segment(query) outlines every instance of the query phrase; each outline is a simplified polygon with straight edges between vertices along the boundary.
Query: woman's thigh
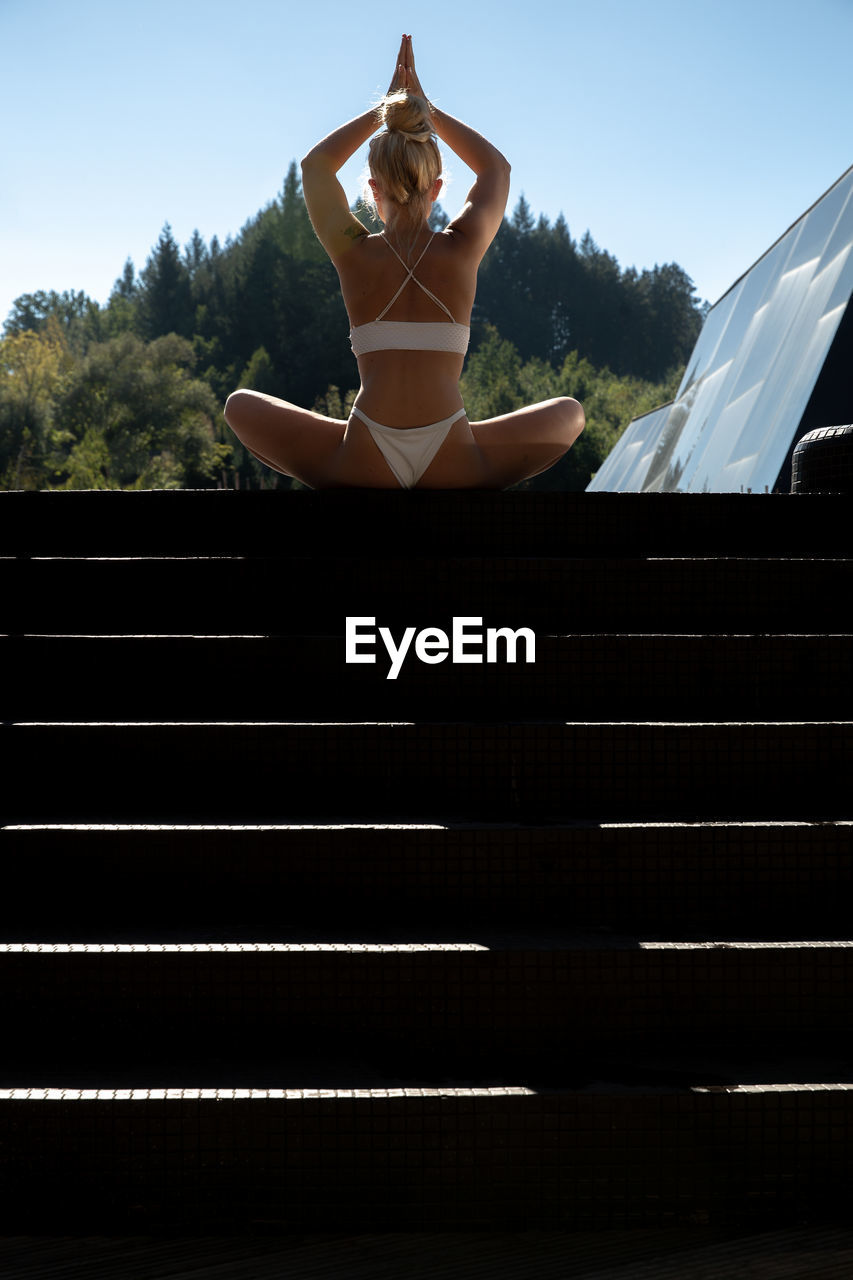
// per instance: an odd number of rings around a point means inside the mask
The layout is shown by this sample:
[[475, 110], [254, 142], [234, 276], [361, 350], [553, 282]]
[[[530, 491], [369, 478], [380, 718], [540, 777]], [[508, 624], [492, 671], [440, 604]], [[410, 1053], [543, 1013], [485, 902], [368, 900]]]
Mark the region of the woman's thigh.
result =
[[541, 473], [557, 462], [581, 434], [585, 421], [583, 409], [579, 402], [566, 396], [534, 404], [491, 419], [471, 423], [471, 429], [490, 475], [497, 486], [504, 487]]
[[347, 421], [332, 419], [263, 393], [241, 389], [231, 394], [226, 402], [224, 415], [229, 426], [249, 451], [267, 465], [312, 487], [321, 487], [327, 483], [344, 436]]

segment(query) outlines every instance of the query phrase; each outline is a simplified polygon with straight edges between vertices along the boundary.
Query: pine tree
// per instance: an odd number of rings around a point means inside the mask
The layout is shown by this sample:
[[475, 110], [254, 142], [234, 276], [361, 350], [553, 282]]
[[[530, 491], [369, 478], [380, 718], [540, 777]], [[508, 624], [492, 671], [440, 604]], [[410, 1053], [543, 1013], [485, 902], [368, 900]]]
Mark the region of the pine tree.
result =
[[523, 193], [520, 196], [512, 216], [512, 225], [516, 231], [526, 234], [532, 231], [535, 225], [531, 209]]
[[170, 225], [166, 222], [156, 246], [149, 257], [140, 277], [140, 326], [143, 336], [151, 340], [171, 332], [188, 338], [192, 333], [193, 308], [191, 299], [189, 274], [173, 236]]
[[184, 263], [191, 281], [194, 280], [200, 269], [204, 266], [208, 259], [208, 252], [199, 231], [195, 228], [190, 241], [184, 248]]
[[116, 279], [111, 296], [132, 299], [137, 295], [138, 288], [135, 276], [135, 269], [132, 261], [129, 257], [125, 263], [121, 276]]

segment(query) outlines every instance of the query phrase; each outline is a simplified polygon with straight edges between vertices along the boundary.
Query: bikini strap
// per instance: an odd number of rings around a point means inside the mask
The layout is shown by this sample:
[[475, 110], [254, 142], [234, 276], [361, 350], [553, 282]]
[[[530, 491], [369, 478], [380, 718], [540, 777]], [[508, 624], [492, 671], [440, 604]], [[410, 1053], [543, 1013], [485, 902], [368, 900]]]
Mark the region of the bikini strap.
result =
[[414, 271], [417, 267], [432, 243], [435, 233], [431, 233], [414, 265], [410, 269], [407, 265], [405, 261], [387, 238], [383, 232], [380, 237], [391, 250], [401, 263], [411, 277]]
[[389, 302], [376, 318], [377, 321], [381, 320], [399, 298], [409, 281], [413, 280], [431, 300], [439, 306], [449, 318], [451, 322], [456, 323], [448, 307], [438, 298], [418, 279], [414, 276], [414, 272], [433, 241], [435, 233], [431, 233], [420, 255], [412, 267], [408, 267], [405, 261], [383, 233], [380, 237], [398, 259], [407, 272], [407, 276]]

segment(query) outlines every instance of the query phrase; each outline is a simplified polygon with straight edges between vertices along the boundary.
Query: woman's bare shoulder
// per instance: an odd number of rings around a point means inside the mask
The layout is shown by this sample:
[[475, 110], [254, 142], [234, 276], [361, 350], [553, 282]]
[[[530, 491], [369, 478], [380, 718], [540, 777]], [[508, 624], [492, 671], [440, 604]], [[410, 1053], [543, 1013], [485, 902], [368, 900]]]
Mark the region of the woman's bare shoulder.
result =
[[440, 242], [440, 250], [460, 263], [476, 266], [482, 258], [484, 251], [482, 238], [470, 235], [465, 222], [457, 217], [450, 224], [437, 234], [437, 238]]

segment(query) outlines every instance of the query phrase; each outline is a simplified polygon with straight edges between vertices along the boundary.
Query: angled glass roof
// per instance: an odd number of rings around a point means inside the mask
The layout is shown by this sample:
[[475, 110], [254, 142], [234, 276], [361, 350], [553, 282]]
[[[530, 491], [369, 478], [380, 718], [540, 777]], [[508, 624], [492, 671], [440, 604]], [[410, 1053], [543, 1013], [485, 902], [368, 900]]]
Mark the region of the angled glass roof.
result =
[[590, 484], [587, 490], [717, 492], [772, 489], [781, 470], [853, 290], [853, 166], [732, 287], [709, 311], [674, 401], [632, 421]]

